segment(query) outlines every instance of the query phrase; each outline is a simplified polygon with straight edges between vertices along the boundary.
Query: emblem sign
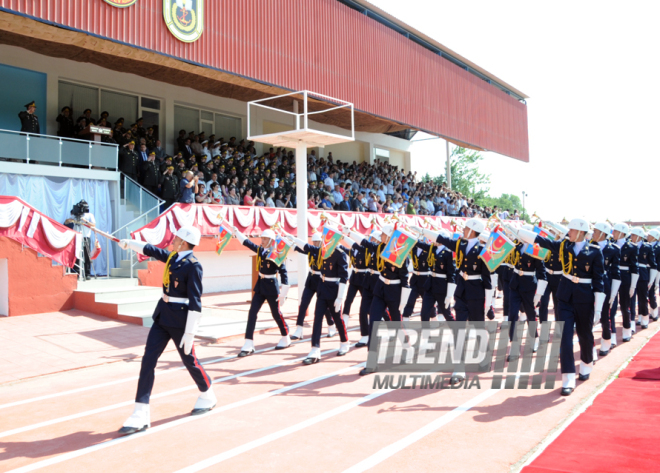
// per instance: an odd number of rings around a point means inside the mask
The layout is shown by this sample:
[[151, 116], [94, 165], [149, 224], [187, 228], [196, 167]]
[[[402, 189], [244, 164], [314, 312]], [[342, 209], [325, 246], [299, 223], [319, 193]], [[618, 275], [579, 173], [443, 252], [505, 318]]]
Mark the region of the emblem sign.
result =
[[163, 0], [163, 13], [165, 22], [169, 30], [176, 38], [183, 42], [193, 42], [200, 38], [202, 34], [204, 25], [204, 0]]
[[136, 3], [137, 0], [105, 0], [105, 2], [113, 6], [120, 8], [124, 8], [129, 7]]

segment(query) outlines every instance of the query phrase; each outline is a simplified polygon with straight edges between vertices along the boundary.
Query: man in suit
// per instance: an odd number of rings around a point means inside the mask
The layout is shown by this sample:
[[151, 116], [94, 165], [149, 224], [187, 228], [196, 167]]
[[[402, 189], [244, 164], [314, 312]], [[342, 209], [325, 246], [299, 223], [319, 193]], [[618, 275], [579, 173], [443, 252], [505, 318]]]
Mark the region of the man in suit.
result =
[[119, 245], [124, 249], [130, 249], [142, 255], [152, 257], [166, 264], [163, 277], [163, 295], [156, 307], [153, 317], [154, 321], [147, 339], [144, 356], [142, 360], [134, 411], [124, 424], [118, 433], [126, 435], [142, 431], [150, 427], [150, 413], [149, 404], [155, 376], [155, 370], [158, 359], [172, 339], [182, 361], [201, 392], [190, 415], [200, 415], [209, 411], [215, 407], [217, 400], [212, 388], [212, 380], [202, 367], [195, 353], [194, 340], [201, 318], [201, 303], [203, 268], [193, 254], [193, 249], [199, 244], [201, 235], [199, 230], [193, 227], [182, 227], [177, 232], [172, 245], [174, 249], [171, 253], [167, 250], [158, 248], [144, 242], [133, 240], [122, 240]]

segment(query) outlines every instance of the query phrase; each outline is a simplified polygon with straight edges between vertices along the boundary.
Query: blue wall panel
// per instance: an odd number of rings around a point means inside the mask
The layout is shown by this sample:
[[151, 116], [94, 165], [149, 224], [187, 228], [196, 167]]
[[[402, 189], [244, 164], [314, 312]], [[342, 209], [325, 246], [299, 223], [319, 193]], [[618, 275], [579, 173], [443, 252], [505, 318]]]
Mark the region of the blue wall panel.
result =
[[47, 134], [46, 126], [47, 122], [46, 112], [47, 108], [47, 74], [0, 64], [0, 129], [19, 131], [21, 126], [18, 116], [19, 111], [25, 110], [24, 105], [33, 100], [37, 103], [36, 115], [39, 119], [41, 134]]

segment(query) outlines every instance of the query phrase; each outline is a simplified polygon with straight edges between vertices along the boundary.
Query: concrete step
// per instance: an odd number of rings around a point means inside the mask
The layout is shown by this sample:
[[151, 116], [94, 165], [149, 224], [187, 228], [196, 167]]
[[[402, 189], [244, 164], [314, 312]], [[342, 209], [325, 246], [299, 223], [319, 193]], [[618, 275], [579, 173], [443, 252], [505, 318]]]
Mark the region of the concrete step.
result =
[[138, 298], [153, 298], [156, 302], [162, 295], [162, 288], [139, 286], [132, 287], [119, 288], [103, 291], [97, 291], [95, 299], [96, 302], [107, 303], [116, 303], [128, 299], [132, 300]]
[[77, 291], [88, 292], [97, 292], [111, 290], [114, 288], [122, 288], [138, 286], [139, 282], [137, 278], [129, 279], [131, 278], [123, 278], [115, 279], [109, 278], [111, 279], [94, 279], [87, 281], [78, 281]]
[[[130, 269], [126, 268], [111, 268], [110, 272], [110, 276], [114, 278], [130, 278], [131, 274]], [[137, 277], [137, 269], [134, 268], [132, 276], [135, 278]]]
[[117, 307], [117, 313], [120, 314], [129, 311], [145, 310], [149, 310], [153, 313], [159, 298], [158, 297], [154, 298], [155, 297], [144, 296], [146, 297], [127, 298], [119, 299], [114, 303]]
[[[135, 265], [133, 266], [134, 270], [141, 269], [147, 269], [148, 267], [148, 260], [139, 263], [134, 261]], [[120, 268], [125, 269], [130, 269], [131, 260], [121, 260], [120, 263]]]

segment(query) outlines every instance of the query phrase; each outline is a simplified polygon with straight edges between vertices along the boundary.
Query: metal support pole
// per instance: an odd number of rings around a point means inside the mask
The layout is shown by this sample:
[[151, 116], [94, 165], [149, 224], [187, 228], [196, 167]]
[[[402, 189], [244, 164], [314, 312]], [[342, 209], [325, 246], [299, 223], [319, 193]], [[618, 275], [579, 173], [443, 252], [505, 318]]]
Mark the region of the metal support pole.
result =
[[[297, 187], [296, 191], [297, 207], [297, 237], [301, 240], [307, 242], [308, 238], [307, 207], [307, 146], [303, 143], [298, 143], [296, 147], [295, 158], [296, 156], [296, 179]], [[307, 256], [303, 254], [298, 254], [298, 279], [299, 301], [305, 284], [308, 272]]]
[[451, 171], [451, 167], [450, 150], [449, 141], [446, 141], [446, 174], [447, 188], [452, 189]]

